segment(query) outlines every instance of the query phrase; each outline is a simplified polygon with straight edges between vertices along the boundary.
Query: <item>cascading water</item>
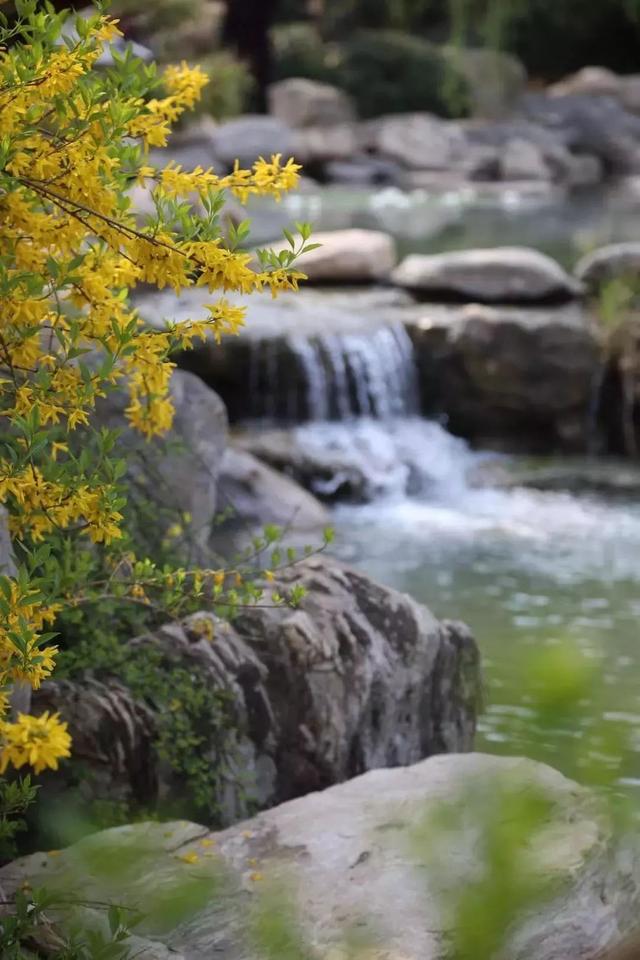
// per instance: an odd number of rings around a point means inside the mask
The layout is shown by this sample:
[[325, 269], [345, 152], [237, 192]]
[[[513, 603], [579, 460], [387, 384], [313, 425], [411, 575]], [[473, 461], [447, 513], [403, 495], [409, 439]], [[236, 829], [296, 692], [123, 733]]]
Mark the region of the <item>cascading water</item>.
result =
[[352, 420], [362, 416], [383, 419], [416, 414], [418, 409], [418, 392], [412, 345], [404, 326], [399, 322], [367, 331], [331, 332], [310, 336], [291, 334], [282, 340], [258, 339], [251, 345], [251, 418], [290, 423]]

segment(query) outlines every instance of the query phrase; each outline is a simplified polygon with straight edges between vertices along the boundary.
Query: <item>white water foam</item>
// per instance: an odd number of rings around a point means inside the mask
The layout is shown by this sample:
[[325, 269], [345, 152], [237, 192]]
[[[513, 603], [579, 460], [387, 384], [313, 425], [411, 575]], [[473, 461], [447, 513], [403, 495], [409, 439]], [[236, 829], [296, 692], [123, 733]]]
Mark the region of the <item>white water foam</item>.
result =
[[[551, 575], [565, 582], [592, 577], [607, 580], [640, 578], [640, 507], [629, 503], [609, 503], [601, 498], [517, 487], [512, 489], [478, 488], [468, 478], [488, 455], [473, 452], [464, 441], [454, 437], [436, 423], [413, 418], [384, 422], [363, 419], [350, 423], [311, 424], [297, 428], [295, 437], [307, 449], [341, 461], [347, 456], [367, 478], [367, 492], [374, 502], [358, 506], [345, 505], [336, 508], [336, 521], [379, 531], [381, 548], [401, 559], [414, 551], [440, 553], [481, 546], [483, 552], [508, 555], [514, 567]], [[366, 536], [375, 550], [376, 536]]]

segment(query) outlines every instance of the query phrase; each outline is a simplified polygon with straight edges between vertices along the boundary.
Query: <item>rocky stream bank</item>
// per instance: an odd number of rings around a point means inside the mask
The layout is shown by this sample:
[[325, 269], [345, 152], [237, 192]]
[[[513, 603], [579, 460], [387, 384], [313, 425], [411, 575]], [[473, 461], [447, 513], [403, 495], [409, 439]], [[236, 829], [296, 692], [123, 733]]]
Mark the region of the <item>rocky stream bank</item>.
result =
[[[550, 802], [549, 817], [535, 839], [530, 869], [550, 895], [513, 927], [509, 955], [520, 960], [594, 960], [636, 925], [640, 868], [635, 844], [618, 838], [594, 797], [544, 764], [472, 753], [480, 699], [480, 650], [468, 626], [434, 616], [426, 606], [327, 556], [307, 559], [278, 575], [269, 589], [307, 588], [300, 608], [256, 607], [224, 627], [209, 609], [128, 640], [131, 653], [150, 648], [165, 675], [180, 670], [219, 694], [225, 735], [208, 743], [203, 759], [220, 772], [211, 801], [218, 830], [186, 821], [134, 824], [95, 835], [54, 857], [36, 853], [0, 870], [0, 886], [9, 895], [24, 883], [81, 884], [88, 898], [99, 885], [94, 866], [103, 848], [143, 851], [119, 896], [134, 907], [156, 882], [170, 890], [189, 871], [197, 877], [223, 870], [226, 886], [188, 922], [143, 927], [134, 944], [142, 960], [201, 960], [214, 954], [233, 960], [254, 956], [245, 938], [247, 913], [259, 901], [263, 878], [290, 883], [305, 934], [318, 954], [336, 956], [344, 929], [357, 927], [373, 945], [376, 959], [437, 960], [446, 956], [452, 925], [439, 904], [440, 866], [429, 866], [411, 846], [412, 830], [428, 806], [483, 796], [504, 780], [512, 789], [541, 791]], [[348, 230], [316, 237], [323, 245], [302, 260], [311, 283], [301, 294], [270, 303], [254, 298], [247, 330], [219, 346], [207, 341], [179, 359], [171, 386], [178, 414], [168, 443], [144, 445], [126, 430], [123, 437], [131, 502], [152, 504], [142, 529], [150, 551], [165, 536], [172, 514], [190, 518], [177, 548], [198, 559], [215, 556], [269, 522], [314, 541], [335, 501], [373, 502], [391, 490], [428, 495], [441, 466], [416, 444], [413, 428], [451, 431], [448, 444], [539, 454], [632, 454], [640, 424], [633, 324], [611, 339], [598, 323], [598, 294], [610, 279], [635, 280], [640, 268], [640, 247], [630, 242], [597, 250], [568, 269], [537, 250], [508, 246], [399, 257], [393, 237], [379, 230]], [[177, 139], [170, 157], [181, 164], [225, 167], [273, 152], [295, 153], [320, 182], [383, 184], [435, 193], [468, 182], [491, 194], [511, 188], [547, 197], [613, 178], [632, 196], [640, 173], [640, 111], [630, 79], [596, 89], [589, 73], [554, 91], [522, 94], [500, 120], [445, 121], [424, 113], [359, 121], [344, 93], [304, 80], [285, 81], [271, 91], [271, 115], [198, 125]], [[87, 673], [47, 684], [36, 695], [36, 708], [61, 710], [75, 739], [75, 764], [42, 783], [49, 798], [71, 789], [87, 804], [104, 797], [146, 809], [192, 799], [156, 749], [159, 709], [152, 697], [137, 696], [115, 675]], [[140, 294], [137, 306], [149, 325], [200, 314], [205, 295]], [[452, 880], [482, 871], [480, 823], [469, 818], [451, 839]], [[105, 424], [122, 426], [124, 401], [116, 394], [97, 410]], [[492, 463], [488, 482], [497, 487], [530, 482], [496, 472]], [[383, 423], [393, 442], [381, 448], [369, 427]], [[574, 482], [539, 472], [530, 485]], [[100, 928], [103, 915], [88, 906], [83, 918]], [[214, 517], [231, 504], [235, 512], [220, 526]], [[144, 187], [134, 199], [144, 212]]]

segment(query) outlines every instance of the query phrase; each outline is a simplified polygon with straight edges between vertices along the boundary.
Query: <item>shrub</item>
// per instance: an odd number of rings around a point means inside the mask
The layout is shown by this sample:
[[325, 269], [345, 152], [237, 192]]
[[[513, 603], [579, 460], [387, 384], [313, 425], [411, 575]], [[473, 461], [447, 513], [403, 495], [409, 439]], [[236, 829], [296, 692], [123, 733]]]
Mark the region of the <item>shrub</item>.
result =
[[[251, 255], [240, 250], [249, 233], [244, 223], [224, 242], [218, 220], [226, 190], [243, 202], [252, 194], [277, 195], [296, 184], [298, 166], [275, 157], [222, 178], [199, 168], [190, 173], [171, 164], [159, 171], [147, 163], [148, 148], [165, 146], [172, 123], [196, 103], [208, 78], [198, 68], [168, 67], [162, 76], [130, 56], [116, 59], [114, 69], [94, 69], [102, 46], [118, 33], [117, 25], [99, 12], [92, 19], [76, 18], [74, 36], [60, 37], [67, 16], [36, 0], [17, 0], [15, 22], [0, 21], [0, 349], [2, 431], [0, 435], [0, 501], [7, 511], [19, 569], [0, 575], [0, 768], [55, 769], [71, 748], [65, 723], [57, 716], [31, 716], [24, 694], [20, 713], [11, 717], [10, 692], [38, 687], [53, 672], [58, 652], [50, 626], [66, 608], [79, 606], [88, 611], [105, 603], [149, 605], [169, 616], [183, 608], [185, 590], [191, 601], [206, 594], [214, 609], [230, 613], [242, 601], [256, 602], [262, 592], [237, 571], [181, 569], [133, 555], [123, 524], [122, 465], [115, 457], [116, 432], [93, 428], [91, 418], [96, 399], [117, 388], [128, 391], [127, 420], [147, 438], [162, 435], [172, 424], [173, 410], [168, 392], [171, 350], [189, 346], [195, 338], [237, 332], [246, 312], [219, 294], [296, 288], [300, 274], [293, 269], [297, 249], [278, 257], [264, 253], [260, 269], [251, 268]], [[146, 329], [128, 303], [128, 291], [141, 282], [178, 291], [192, 285], [206, 286], [213, 295], [206, 316], [160, 329]], [[137, 226], [126, 191], [138, 178], [153, 182], [156, 212], [143, 227]], [[206, 213], [196, 216], [186, 198], [196, 193]], [[10, 810], [0, 807], [0, 822], [17, 809], [13, 798]], [[31, 786], [25, 784], [24, 801], [30, 800]], [[81, 444], [73, 441], [80, 430], [85, 432]]]
[[469, 99], [466, 83], [456, 71], [449, 58], [434, 45], [418, 37], [393, 30], [360, 30], [343, 42], [323, 43], [311, 24], [297, 23], [277, 27], [272, 32], [274, 51], [274, 78], [281, 79], [292, 77], [304, 77], [333, 84], [349, 93], [355, 102], [358, 114], [364, 118], [399, 112], [428, 111], [444, 116], [457, 116], [466, 113]]
[[197, 112], [207, 114], [218, 119], [222, 119], [240, 115], [247, 109], [254, 82], [247, 65], [227, 51], [221, 51], [209, 55], [202, 60], [202, 65], [208, 75], [215, 77], [215, 81], [206, 87], [197, 108]]
[[468, 101], [465, 83], [454, 71], [437, 47], [419, 38], [394, 31], [361, 31], [341, 46], [341, 57], [335, 81], [354, 98], [360, 115], [367, 117], [399, 112], [427, 111], [446, 116], [458, 115], [464, 112]]
[[323, 82], [333, 82], [340, 86], [340, 76], [332, 71], [339, 59], [339, 53], [335, 45], [324, 44], [317, 31], [312, 24], [300, 21], [277, 26], [271, 30], [271, 39], [273, 50], [273, 77], [275, 81], [292, 77], [303, 77]]

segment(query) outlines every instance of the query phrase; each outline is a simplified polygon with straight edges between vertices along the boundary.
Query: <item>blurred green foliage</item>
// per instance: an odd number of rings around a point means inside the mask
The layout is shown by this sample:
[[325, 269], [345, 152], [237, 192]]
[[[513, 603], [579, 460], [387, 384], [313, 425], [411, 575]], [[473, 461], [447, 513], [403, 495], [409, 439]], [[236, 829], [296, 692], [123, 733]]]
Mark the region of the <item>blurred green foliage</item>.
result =
[[254, 84], [253, 79], [246, 65], [228, 51], [220, 50], [199, 58], [199, 64], [210, 77], [210, 82], [204, 89], [200, 100], [194, 113], [201, 115], [205, 114], [221, 120], [240, 115], [249, 108]]
[[340, 74], [335, 72], [340, 62], [339, 48], [334, 44], [324, 43], [313, 24], [302, 20], [275, 26], [271, 32], [271, 41], [273, 49], [273, 76], [275, 81], [292, 77], [303, 77], [323, 82], [340, 83]]
[[[314, 19], [325, 39], [342, 40], [358, 29], [399, 29], [411, 35], [436, 42], [448, 42], [451, 38], [465, 46], [495, 46], [518, 55], [533, 76], [554, 80], [587, 64], [603, 65], [622, 72], [635, 72], [638, 68], [637, 52], [640, 41], [640, 3], [636, 0], [600, 0], [591, 4], [581, 0], [325, 0], [321, 14]], [[300, 4], [292, 0], [284, 0], [281, 6], [280, 18], [301, 19]]]
[[445, 55], [433, 44], [416, 36], [393, 30], [358, 30], [341, 41], [321, 43], [311, 24], [298, 23], [277, 27], [273, 32], [274, 58], [274, 74], [277, 79], [302, 76], [323, 82], [330, 82], [344, 90], [353, 98], [358, 115], [365, 118], [406, 111], [428, 111], [444, 116], [457, 116], [465, 113], [468, 106], [468, 93], [465, 81], [456, 72]]

